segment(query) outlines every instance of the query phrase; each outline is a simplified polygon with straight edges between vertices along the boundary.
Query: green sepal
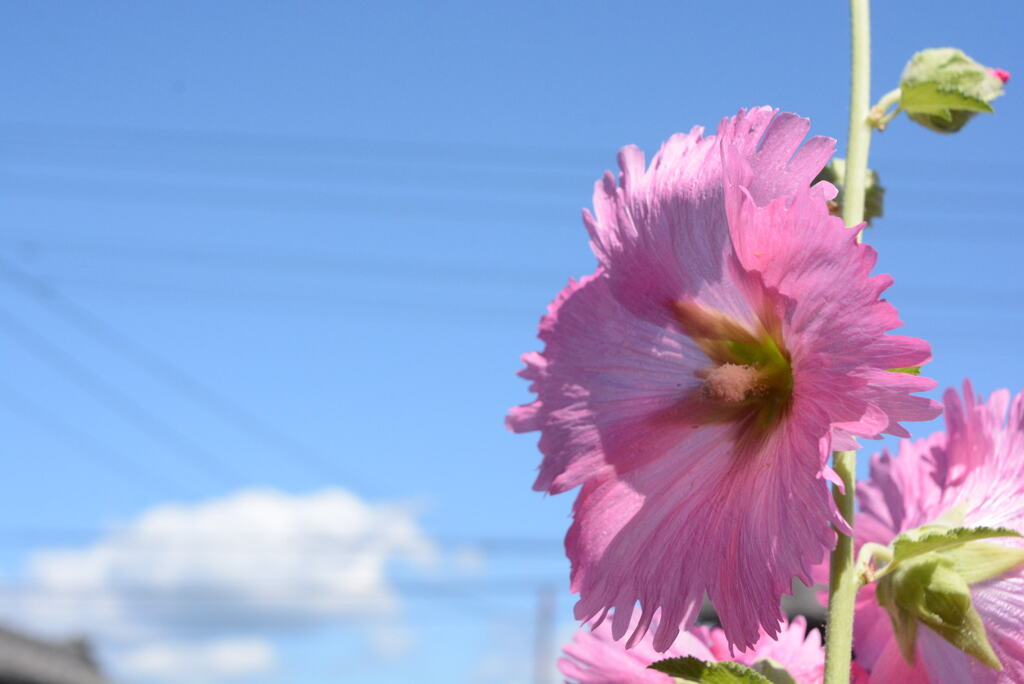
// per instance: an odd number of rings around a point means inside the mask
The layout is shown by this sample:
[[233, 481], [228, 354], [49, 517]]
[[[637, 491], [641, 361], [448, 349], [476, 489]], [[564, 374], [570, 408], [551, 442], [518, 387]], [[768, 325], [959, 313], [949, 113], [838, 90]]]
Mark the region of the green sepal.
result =
[[893, 541], [893, 558], [886, 570], [893, 568], [900, 563], [928, 553], [949, 551], [970, 542], [985, 539], [1012, 537], [1021, 537], [1021, 533], [1005, 528], [991, 528], [987, 527], [969, 528], [960, 527], [948, 528], [940, 524], [923, 526], [903, 533]]
[[769, 658], [765, 658], [757, 661], [753, 664], [752, 669], [761, 674], [773, 684], [799, 684], [796, 680], [781, 664], [774, 660]]
[[888, 369], [890, 371], [888, 372], [901, 373], [918, 376], [921, 372], [922, 366], [911, 366], [907, 367]]
[[673, 677], [679, 682], [708, 684], [781, 684], [768, 678], [755, 670], [738, 663], [730, 662], [706, 662], [691, 656], [664, 659], [651, 664], [648, 667]]
[[913, 665], [919, 623], [924, 625], [956, 647], [988, 666], [998, 670], [1002, 667], [987, 639], [984, 625], [973, 604], [969, 585], [1000, 576], [1024, 564], [1024, 548], [986, 543], [980, 540], [1024, 536], [1012, 529], [991, 527], [968, 528], [963, 526], [968, 507], [966, 502], [951, 509], [932, 523], [901, 533], [890, 545], [888, 562], [877, 575], [876, 600], [888, 612], [902, 656]]
[[1024, 548], [974, 542], [943, 553], [944, 556], [952, 560], [954, 569], [969, 585], [995, 578], [1000, 576], [1024, 563]]
[[[883, 211], [885, 188], [881, 185], [879, 175], [869, 168], [866, 173], [865, 184], [865, 196], [864, 219], [869, 225], [874, 218], [879, 218], [883, 216]], [[813, 182], [826, 181], [836, 186], [839, 194], [833, 204], [832, 213], [838, 216], [841, 210], [844, 193], [843, 184], [845, 177], [845, 159], [836, 157], [817, 175]]]
[[900, 107], [914, 121], [936, 132], [951, 133], [960, 130], [975, 113], [993, 111], [990, 102], [1003, 93], [1003, 82], [986, 68], [956, 48], [934, 48], [915, 53], [904, 69], [900, 84]]
[[1002, 670], [1001, 663], [989, 644], [984, 625], [973, 604], [968, 583], [957, 571], [952, 560], [933, 552], [902, 562], [893, 573], [880, 580], [876, 592], [877, 601], [887, 609], [902, 655], [913, 665], [916, 636], [919, 623], [924, 625], [953, 645], [987, 666], [997, 670]]
[[939, 117], [946, 122], [953, 122], [952, 110], [964, 110], [970, 112], [992, 113], [994, 109], [984, 100], [955, 91], [943, 91], [937, 83], [932, 82], [909, 86], [901, 87], [901, 107], [908, 112], [933, 115]]

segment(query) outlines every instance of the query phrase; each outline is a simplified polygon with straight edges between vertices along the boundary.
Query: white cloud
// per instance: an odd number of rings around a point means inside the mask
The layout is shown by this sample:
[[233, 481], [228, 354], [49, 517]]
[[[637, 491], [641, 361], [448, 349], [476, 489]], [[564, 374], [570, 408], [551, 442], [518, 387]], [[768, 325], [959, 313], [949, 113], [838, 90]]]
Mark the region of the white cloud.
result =
[[408, 627], [395, 623], [374, 625], [369, 632], [370, 644], [374, 654], [380, 657], [390, 659], [401, 657], [407, 653], [414, 646], [414, 635]]
[[181, 643], [158, 643], [145, 645], [122, 653], [118, 659], [119, 669], [130, 677], [153, 681], [182, 682], [218, 682], [268, 673], [276, 666], [274, 650], [271, 644], [262, 639], [244, 638], [240, 639], [222, 639], [199, 644]]
[[466, 574], [480, 574], [486, 567], [487, 558], [485, 553], [481, 549], [469, 546], [464, 546], [454, 550], [451, 557], [451, 560], [455, 568], [460, 572]]
[[[344, 490], [332, 489], [304, 496], [254, 490], [195, 505], [169, 505], [155, 508], [86, 549], [36, 552], [29, 562], [27, 582], [31, 590], [26, 599], [29, 616], [51, 626], [106, 628], [116, 631], [167, 633], [202, 630], [218, 633], [244, 627], [251, 630], [315, 624], [327, 619], [387, 614], [395, 610], [398, 599], [386, 576], [388, 566], [399, 559], [421, 565], [431, 562], [437, 552], [406, 509], [385, 505], [371, 506]], [[37, 594], [62, 600], [32, 601]]]
[[[267, 668], [274, 658], [270, 644], [262, 639], [343, 619], [360, 622], [366, 628], [379, 623], [398, 625], [399, 597], [388, 576], [393, 565], [423, 567], [434, 563], [439, 553], [406, 506], [367, 503], [350, 493], [336, 488], [305, 495], [291, 495], [271, 490], [249, 490], [197, 504], [162, 505], [148, 511], [83, 549], [38, 551], [30, 557], [23, 580], [8, 589], [13, 597], [5, 612], [19, 623], [47, 633], [85, 632], [98, 639], [114, 657], [116, 669], [142, 676], [164, 677], [171, 680], [194, 681], [208, 673], [214, 681], [228, 676], [229, 669]], [[412, 637], [395, 627], [388, 634], [369, 632], [381, 650], [396, 653], [404, 649]], [[225, 635], [261, 638], [257, 640], [221, 642]]]

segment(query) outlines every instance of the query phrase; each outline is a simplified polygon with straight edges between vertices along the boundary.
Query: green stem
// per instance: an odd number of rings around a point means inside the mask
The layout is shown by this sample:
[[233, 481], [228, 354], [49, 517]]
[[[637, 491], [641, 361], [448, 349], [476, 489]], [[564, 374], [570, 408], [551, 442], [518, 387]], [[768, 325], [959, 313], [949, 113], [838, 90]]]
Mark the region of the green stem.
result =
[[856, 564], [857, 580], [861, 586], [871, 583], [884, 575], [887, 569], [879, 571], [875, 566], [875, 562], [881, 560], [884, 566], [890, 564], [893, 558], [892, 552], [888, 547], [872, 542], [867, 542], [862, 545], [857, 555]]
[[[850, 116], [842, 214], [845, 225], [852, 227], [860, 225], [864, 217], [867, 165], [872, 127], [868, 117], [870, 105], [870, 20], [868, 0], [850, 0], [851, 16], [851, 91]], [[850, 680], [853, 636], [854, 606], [859, 585], [854, 564], [853, 538], [840, 534], [834, 551], [831, 556], [828, 619], [826, 638], [825, 684], [848, 684]], [[856, 451], [840, 451], [833, 454], [833, 467], [843, 483], [844, 488], [834, 487], [833, 496], [842, 515], [853, 527], [856, 478]]]
[[872, 128], [869, 120], [870, 100], [870, 33], [868, 0], [850, 0], [851, 12], [851, 95], [848, 142], [847, 148], [842, 215], [845, 224], [852, 227], [862, 223], [864, 215], [867, 164]]
[[873, 128], [879, 131], [883, 131], [891, 120], [901, 111], [900, 102], [902, 93], [900, 88], [896, 88], [883, 96], [875, 105], [871, 107], [868, 115], [869, 125]]
[[[853, 538], [839, 533], [837, 544], [831, 555], [829, 590], [828, 618], [826, 632], [826, 643], [825, 684], [849, 684], [851, 668], [854, 606], [859, 583], [854, 565], [854, 553]], [[838, 451], [833, 453], [833, 467], [845, 485], [845, 492], [836, 485], [833, 489], [833, 496], [842, 515], [852, 525], [854, 513], [856, 452], [850, 451]]]

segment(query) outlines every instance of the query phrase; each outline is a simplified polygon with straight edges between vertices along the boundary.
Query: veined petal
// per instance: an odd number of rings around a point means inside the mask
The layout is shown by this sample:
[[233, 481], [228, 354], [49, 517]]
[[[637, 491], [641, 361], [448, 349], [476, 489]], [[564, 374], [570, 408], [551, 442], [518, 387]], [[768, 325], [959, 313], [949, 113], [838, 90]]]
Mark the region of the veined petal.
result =
[[787, 624], [783, 623], [777, 641], [764, 633], [751, 649], [731, 655], [723, 631], [717, 628], [698, 627], [682, 632], [664, 652], [656, 651], [649, 634], [628, 650], [623, 642], [614, 639], [611, 628], [605, 623], [591, 630], [581, 629], [564, 648], [564, 656], [559, 662], [559, 669], [574, 684], [631, 684], [635, 683], [670, 684], [672, 677], [646, 668], [653, 662], [667, 658], [691, 656], [709, 662], [731, 660], [751, 667], [762, 659], [770, 659], [782, 666], [801, 684], [820, 684], [823, 678], [824, 656], [819, 633], [815, 629], [808, 633], [804, 619], [799, 617]]
[[[820, 561], [835, 539], [831, 527], [818, 524], [823, 519], [842, 525], [824, 481], [819, 478], [819, 457], [815, 445], [803, 442], [811, 432], [793, 418], [773, 434], [770, 442], [751, 460], [741, 464], [732, 457], [732, 439], [727, 427], [709, 426], [695, 431], [674, 451], [624, 475], [588, 482], [576, 501], [573, 524], [566, 541], [568, 555], [573, 562], [572, 588], [582, 596], [575, 613], [580, 620], [591, 620], [606, 606], [613, 606], [619, 616], [628, 616], [637, 602], [645, 615], [660, 610], [663, 616], [654, 642], [656, 648], [668, 647], [678, 633], [679, 625], [693, 622], [705, 590], [718, 609], [725, 632], [737, 647], [752, 646], [760, 630], [775, 635], [780, 618], [778, 598], [789, 591], [792, 576], [810, 583], [810, 565]], [[624, 637], [626, 621], [620, 621], [614, 632], [616, 638]], [[801, 408], [793, 413], [807, 417], [814, 410]]]
[[[886, 333], [900, 324], [894, 308], [879, 298], [892, 278], [874, 275], [875, 251], [855, 242], [855, 232], [827, 213], [826, 201], [836, 190], [827, 184], [809, 185], [831, 153], [834, 140], [806, 138], [809, 121], [764, 107], [724, 119], [714, 137], [697, 128], [669, 139], [649, 164], [636, 147], [621, 150], [618, 176], [607, 172], [595, 185], [593, 211], [583, 215], [599, 265], [594, 275], [566, 287], [539, 326], [544, 351], [523, 357], [537, 400], [511, 411], [508, 426], [517, 431], [540, 430], [543, 459], [535, 488], [557, 493], [582, 485], [567, 542], [581, 619], [599, 618], [614, 609], [613, 630], [617, 636], [629, 629], [636, 644], [660, 609], [655, 647], [667, 648], [681, 629], [691, 624], [704, 591], [711, 596], [733, 645], [750, 646], [762, 631], [776, 633], [780, 598], [834, 543], [832, 524], [845, 528], [827, 491], [829, 448], [901, 430], [899, 421], [935, 416], [935, 402], [908, 395], [930, 386], [927, 380], [888, 372], [893, 368], [924, 363], [930, 353], [925, 342]], [[642, 617], [629, 628], [637, 603]]]
[[662, 327], [632, 315], [611, 293], [608, 278], [601, 272], [568, 286], [542, 323], [540, 337], [547, 343], [542, 362], [529, 357], [527, 368], [540, 401], [512, 411], [510, 422], [515, 429], [541, 429], [540, 449], [545, 456], [535, 488], [555, 493], [576, 487], [592, 477], [631, 468], [670, 449], [694, 429], [686, 422], [667, 423], [660, 418], [678, 404], [681, 398], [701, 384], [695, 372], [708, 363], [706, 357], [688, 337], [675, 329]]

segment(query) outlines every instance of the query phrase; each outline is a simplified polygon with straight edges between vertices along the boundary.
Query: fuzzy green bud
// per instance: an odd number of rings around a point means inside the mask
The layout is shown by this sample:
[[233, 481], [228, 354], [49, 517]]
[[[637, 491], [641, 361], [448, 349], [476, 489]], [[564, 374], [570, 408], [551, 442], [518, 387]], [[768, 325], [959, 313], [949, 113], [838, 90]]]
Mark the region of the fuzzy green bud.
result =
[[956, 48], [933, 48], [916, 53], [907, 64], [901, 77], [899, 106], [914, 121], [932, 130], [942, 133], [958, 132], [977, 112], [993, 112], [990, 102], [1003, 94], [1003, 85], [1009, 77], [1008, 72], [983, 66]]
[[1022, 536], [1016, 531], [1004, 528], [961, 528], [965, 512], [961, 505], [934, 522], [902, 533], [890, 545], [891, 560], [877, 576], [876, 601], [888, 611], [902, 656], [913, 664], [918, 626], [923, 625], [980, 662], [997, 670], [1003, 668], [988, 641], [984, 625], [973, 604], [970, 585], [1000, 576], [1024, 564], [1024, 548], [990, 543], [983, 540]]
[[923, 624], [955, 646], [990, 667], [1001, 671], [1002, 666], [988, 641], [984, 625], [973, 604], [968, 583], [955, 569], [953, 561], [933, 551], [905, 562], [879, 581], [876, 591], [877, 601], [888, 611], [902, 655], [908, 662], [913, 663], [918, 624]]

